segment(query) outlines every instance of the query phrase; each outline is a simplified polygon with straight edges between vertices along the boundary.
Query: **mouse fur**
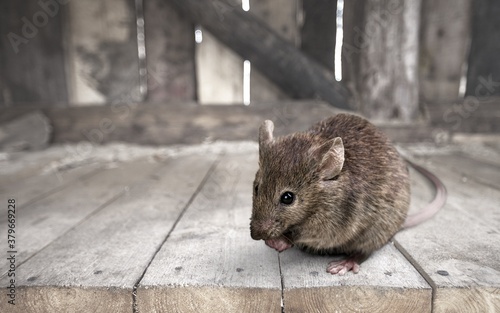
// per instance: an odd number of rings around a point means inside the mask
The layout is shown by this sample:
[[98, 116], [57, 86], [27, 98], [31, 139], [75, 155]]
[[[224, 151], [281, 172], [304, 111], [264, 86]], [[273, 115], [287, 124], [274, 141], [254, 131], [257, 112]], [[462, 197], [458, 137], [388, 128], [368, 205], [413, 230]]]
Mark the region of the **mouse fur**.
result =
[[[280, 137], [273, 138], [273, 123], [269, 120], [264, 122], [259, 129], [259, 168], [254, 179], [253, 206], [250, 228], [252, 239], [265, 241], [269, 246], [281, 251], [294, 245], [309, 252], [324, 254], [348, 254], [350, 266], [341, 265], [339, 270], [330, 270], [331, 274], [352, 270], [357, 272], [360, 262], [388, 242], [395, 233], [400, 230], [408, 212], [410, 197], [410, 184], [409, 173], [404, 161], [385, 135], [364, 118], [348, 114], [337, 114], [318, 123], [308, 130]], [[294, 197], [290, 204], [283, 203], [282, 198], [285, 192], [290, 192]]]

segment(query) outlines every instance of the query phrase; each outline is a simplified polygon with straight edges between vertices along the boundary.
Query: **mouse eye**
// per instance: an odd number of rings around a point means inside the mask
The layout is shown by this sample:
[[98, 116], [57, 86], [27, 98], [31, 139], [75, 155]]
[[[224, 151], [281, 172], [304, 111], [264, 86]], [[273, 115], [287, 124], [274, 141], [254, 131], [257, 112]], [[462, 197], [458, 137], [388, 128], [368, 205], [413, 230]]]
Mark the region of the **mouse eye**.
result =
[[258, 192], [258, 184], [255, 184], [254, 187], [254, 193], [257, 194]]
[[295, 196], [292, 192], [288, 191], [286, 191], [281, 195], [280, 202], [283, 204], [288, 205], [292, 204], [295, 198]]

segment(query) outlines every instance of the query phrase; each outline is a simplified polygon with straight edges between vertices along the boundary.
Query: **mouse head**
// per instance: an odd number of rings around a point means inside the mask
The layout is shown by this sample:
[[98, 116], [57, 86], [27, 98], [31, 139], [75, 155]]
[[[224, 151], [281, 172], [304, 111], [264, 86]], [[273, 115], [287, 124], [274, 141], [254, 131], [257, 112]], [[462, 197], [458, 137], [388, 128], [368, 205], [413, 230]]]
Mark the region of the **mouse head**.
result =
[[259, 169], [256, 174], [253, 191], [253, 208], [250, 227], [252, 238], [256, 240], [276, 238], [290, 231], [295, 226], [300, 226], [309, 217], [323, 208], [325, 204], [335, 200], [331, 195], [338, 186], [344, 162], [344, 149], [342, 139], [338, 137], [330, 139], [326, 139], [310, 133], [297, 133], [282, 137], [274, 138], [273, 133], [274, 126], [272, 121], [266, 120], [259, 128]]

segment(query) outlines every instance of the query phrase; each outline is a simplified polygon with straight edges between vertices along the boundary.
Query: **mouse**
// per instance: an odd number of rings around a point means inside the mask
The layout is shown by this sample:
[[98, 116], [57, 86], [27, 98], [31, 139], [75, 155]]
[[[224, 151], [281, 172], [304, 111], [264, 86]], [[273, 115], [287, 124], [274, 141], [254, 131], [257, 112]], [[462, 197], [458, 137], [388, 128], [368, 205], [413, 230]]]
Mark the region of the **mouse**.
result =
[[[410, 178], [407, 164], [385, 134], [365, 118], [352, 114], [340, 113], [320, 121], [307, 130], [277, 137], [273, 137], [274, 123], [266, 119], [259, 128], [259, 163], [253, 185], [252, 208], [250, 227], [251, 239], [264, 240], [266, 245], [280, 252], [295, 246], [307, 252], [326, 255], [346, 255], [344, 259], [331, 261], [325, 270], [331, 274], [343, 275], [350, 271], [358, 273], [362, 262], [383, 246], [403, 227], [412, 227], [430, 218], [443, 204], [446, 188], [440, 186], [429, 210], [422, 210], [414, 216], [408, 216], [410, 201]], [[436, 186], [440, 184], [439, 179], [421, 167], [416, 167]]]

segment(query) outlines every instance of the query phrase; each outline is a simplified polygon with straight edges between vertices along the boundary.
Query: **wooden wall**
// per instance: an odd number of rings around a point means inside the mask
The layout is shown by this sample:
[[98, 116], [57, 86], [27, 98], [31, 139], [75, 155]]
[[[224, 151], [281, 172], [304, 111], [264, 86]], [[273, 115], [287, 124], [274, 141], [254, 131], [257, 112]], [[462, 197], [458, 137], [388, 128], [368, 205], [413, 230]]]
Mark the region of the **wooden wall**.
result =
[[[14, 1], [0, 0], [0, 107], [15, 106], [72, 106], [151, 102], [167, 104], [173, 102], [197, 102], [207, 104], [241, 104], [243, 100], [243, 58], [190, 17], [180, 12], [175, 1], [151, 0], [109, 0], [105, 1], [31, 0]], [[500, 32], [499, 18], [500, 6], [496, 0], [397, 0], [349, 0], [344, 3], [343, 17], [342, 86], [350, 90], [350, 107], [376, 120], [416, 121], [427, 112], [443, 112], [433, 108], [446, 106], [445, 111], [463, 100], [464, 95], [471, 97], [492, 97], [500, 95], [500, 65], [498, 57]], [[249, 14], [299, 51], [300, 56], [312, 60], [327, 77], [333, 77], [335, 41], [337, 30], [337, 0], [249, 0]], [[259, 103], [286, 100], [301, 95], [280, 88], [272, 75], [264, 75], [252, 65], [250, 80], [251, 102]], [[210, 0], [220, 19], [242, 11], [241, 0]], [[203, 41], [197, 45], [194, 40], [194, 31], [197, 27], [203, 31]]]
[[57, 2], [43, 10], [36, 1], [15, 1], [1, 0], [0, 6], [0, 106], [27, 105], [36, 105], [49, 104], [55, 106], [68, 106], [68, 88], [65, 67], [65, 55], [63, 47], [63, 17], [61, 6]]

